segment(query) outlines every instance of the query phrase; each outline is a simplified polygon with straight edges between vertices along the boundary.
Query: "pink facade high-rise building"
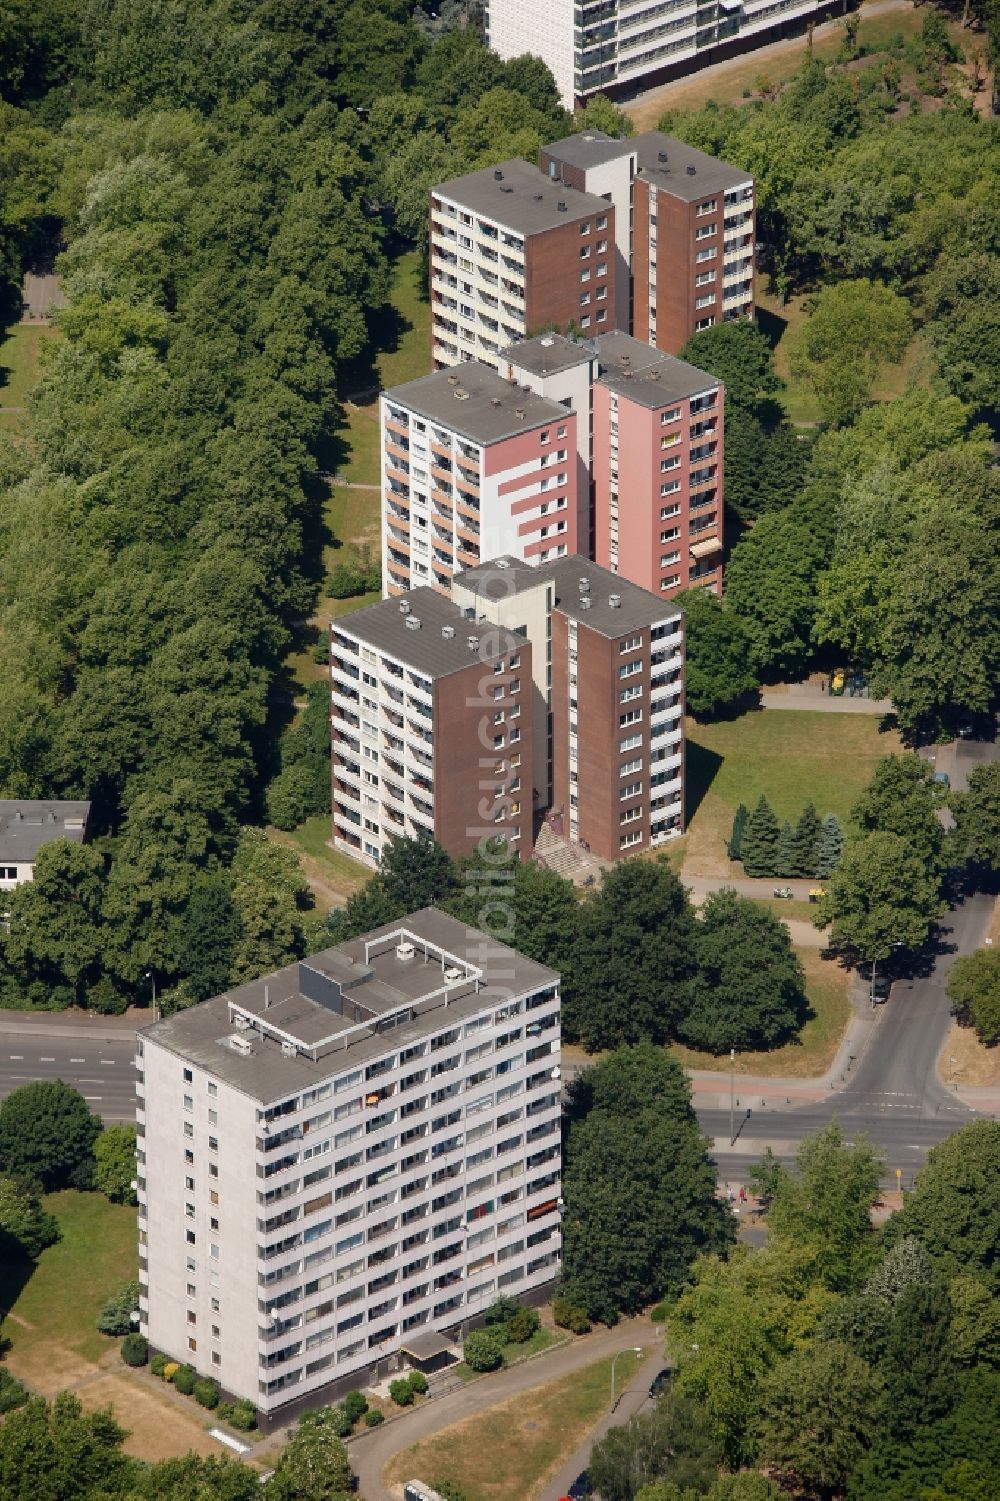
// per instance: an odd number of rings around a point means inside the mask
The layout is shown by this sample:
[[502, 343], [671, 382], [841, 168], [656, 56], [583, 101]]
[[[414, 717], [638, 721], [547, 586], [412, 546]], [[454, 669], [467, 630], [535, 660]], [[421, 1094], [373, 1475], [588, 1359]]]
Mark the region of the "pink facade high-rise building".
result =
[[384, 392], [381, 398], [382, 474], [382, 557], [384, 590], [391, 595], [424, 585], [446, 592], [455, 572], [504, 553], [535, 564], [576, 552], [587, 545], [587, 493], [581, 495], [577, 459], [577, 414], [555, 401], [513, 385], [490, 368], [474, 362], [455, 370], [443, 370]]
[[578, 417], [578, 442], [585, 447], [580, 462], [589, 479], [591, 555], [597, 563], [653, 593], [668, 596], [695, 585], [721, 593], [723, 540], [724, 389], [717, 378], [617, 331], [583, 343], [550, 334], [514, 345], [504, 352], [506, 374], [523, 388], [573, 407]]

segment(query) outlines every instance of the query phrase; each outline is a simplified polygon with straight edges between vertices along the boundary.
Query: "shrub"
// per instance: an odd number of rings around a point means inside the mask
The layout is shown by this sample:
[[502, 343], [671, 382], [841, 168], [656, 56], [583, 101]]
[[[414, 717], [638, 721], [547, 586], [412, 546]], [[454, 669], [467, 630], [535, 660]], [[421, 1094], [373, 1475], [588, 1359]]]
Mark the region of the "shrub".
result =
[[173, 1383], [176, 1389], [185, 1395], [191, 1395], [198, 1379], [195, 1372], [191, 1366], [185, 1364], [178, 1367], [173, 1376]]
[[342, 1402], [343, 1409], [353, 1424], [368, 1412], [368, 1402], [362, 1392], [356, 1390], [347, 1393]]
[[500, 1325], [507, 1325], [520, 1309], [517, 1300], [508, 1295], [501, 1295], [485, 1310], [484, 1321], [487, 1326], [492, 1327]]
[[99, 1332], [114, 1336], [126, 1335], [134, 1330], [132, 1315], [139, 1307], [139, 1281], [130, 1281], [124, 1285], [106, 1301], [97, 1318], [96, 1326]]
[[215, 1381], [209, 1378], [202, 1378], [195, 1381], [193, 1388], [193, 1394], [197, 1402], [206, 1409], [213, 1410], [218, 1407], [220, 1395], [219, 1389]]
[[409, 1375], [408, 1380], [411, 1391], [416, 1394], [424, 1394], [428, 1389], [428, 1381], [426, 1375], [422, 1372], [418, 1370], [412, 1370]]
[[528, 1341], [540, 1327], [541, 1320], [536, 1310], [528, 1307], [521, 1307], [509, 1322], [508, 1327], [510, 1340], [515, 1343], [522, 1344]]
[[154, 1354], [150, 1362], [150, 1369], [153, 1375], [163, 1378], [167, 1364], [167, 1357], [162, 1353]]
[[162, 1373], [164, 1379], [169, 1382], [173, 1381], [177, 1372], [180, 1368], [179, 1363], [174, 1361], [167, 1361], [163, 1368]]
[[378, 1409], [369, 1409], [364, 1416], [364, 1422], [367, 1427], [372, 1427], [380, 1425], [384, 1420], [384, 1414]]
[[389, 1394], [394, 1403], [401, 1406], [412, 1405], [415, 1396], [407, 1379], [396, 1379], [389, 1383]]
[[239, 1431], [250, 1432], [256, 1427], [256, 1407], [247, 1399], [242, 1399], [233, 1404], [219, 1403], [216, 1412], [219, 1419]]
[[125, 1336], [121, 1348], [121, 1354], [123, 1362], [130, 1367], [139, 1367], [145, 1365], [148, 1359], [148, 1343], [145, 1337], [137, 1332], [131, 1332]]
[[503, 1363], [501, 1340], [497, 1337], [499, 1332], [495, 1329], [472, 1330], [465, 1340], [463, 1350], [464, 1359], [469, 1368], [475, 1372], [486, 1372], [494, 1370]]
[[663, 1323], [667, 1320], [669, 1309], [666, 1302], [661, 1302], [653, 1307], [650, 1311], [650, 1318], [653, 1323]]
[[337, 1438], [346, 1438], [353, 1430], [353, 1420], [346, 1411], [342, 1404], [327, 1408], [324, 1417], [324, 1426], [329, 1428]]
[[444, 1501], [468, 1501], [467, 1493], [462, 1490], [457, 1484], [448, 1480], [436, 1480], [434, 1484], [434, 1488]]
[[592, 1325], [585, 1309], [563, 1297], [556, 1297], [552, 1305], [553, 1319], [557, 1327], [564, 1328], [575, 1334], [584, 1334], [590, 1332]]
[[25, 1405], [29, 1399], [29, 1394], [23, 1385], [5, 1368], [0, 1365], [0, 1415]]

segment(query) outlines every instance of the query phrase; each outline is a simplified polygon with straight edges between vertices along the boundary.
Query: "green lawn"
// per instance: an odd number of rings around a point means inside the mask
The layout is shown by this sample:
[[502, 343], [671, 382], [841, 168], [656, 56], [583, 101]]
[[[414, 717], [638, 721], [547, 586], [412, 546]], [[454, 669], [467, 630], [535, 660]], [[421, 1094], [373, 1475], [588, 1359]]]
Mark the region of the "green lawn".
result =
[[46, 1196], [45, 1207], [57, 1217], [63, 1239], [43, 1252], [25, 1281], [25, 1268], [9, 1262], [0, 1263], [0, 1305], [6, 1311], [0, 1335], [11, 1343], [11, 1367], [29, 1377], [32, 1367], [50, 1369], [54, 1363], [73, 1358], [94, 1362], [111, 1347], [111, 1340], [95, 1331], [95, 1320], [106, 1299], [124, 1282], [137, 1275], [137, 1219], [135, 1209], [111, 1204], [100, 1194], [68, 1190]]
[[[750, 1052], [737, 1054], [736, 1068], [741, 1073], [780, 1077], [808, 1078], [822, 1075], [829, 1068], [845, 1030], [850, 1014], [848, 995], [850, 974], [835, 961], [822, 958], [818, 950], [799, 948], [796, 952], [805, 973], [807, 997], [812, 1014], [794, 1041], [769, 1052]], [[678, 1044], [668, 1050], [686, 1068], [705, 1070], [727, 1070], [729, 1059], [683, 1047]]]
[[[394, 265], [389, 308], [385, 317], [375, 321], [374, 334], [377, 341], [383, 341], [374, 361], [374, 373], [369, 375], [365, 384], [382, 388], [400, 384], [429, 373], [432, 365], [430, 339], [430, 306], [423, 294], [423, 282], [419, 253], [410, 252], [398, 258]], [[350, 402], [346, 409], [346, 427], [341, 434], [349, 450], [346, 459], [339, 467], [342, 477], [356, 484], [378, 485], [380, 481], [378, 400], [373, 391], [365, 391], [358, 402]], [[353, 394], [347, 389], [344, 396], [348, 398]]]
[[763, 792], [779, 819], [796, 820], [807, 801], [813, 800], [821, 817], [832, 812], [845, 821], [854, 802], [871, 777], [877, 759], [902, 749], [895, 732], [880, 732], [876, 716], [767, 709], [715, 724], [688, 723], [687, 764], [688, 830], [684, 841], [686, 875], [736, 876], [742, 868], [730, 865], [724, 847], [736, 806], [742, 801], [751, 809]]
[[25, 414], [22, 410], [40, 375], [42, 345], [56, 336], [54, 330], [46, 325], [17, 323], [5, 332], [0, 332], [0, 430], [14, 430], [23, 425]]
[[[383, 1473], [387, 1483], [400, 1483], [417, 1475], [433, 1486], [448, 1481], [463, 1491], [469, 1501], [535, 1501], [546, 1481], [572, 1454], [610, 1403], [611, 1359], [605, 1359], [563, 1378], [492, 1407], [398, 1454]], [[639, 1359], [627, 1351], [618, 1358], [616, 1376], [619, 1392], [625, 1389], [636, 1370]]]
[[[574, 1337], [563, 1330], [543, 1327], [535, 1331], [528, 1341], [518, 1344], [510, 1344], [502, 1349], [504, 1366], [517, 1363], [531, 1356], [551, 1348], [568, 1342]], [[463, 1380], [474, 1379], [477, 1374], [462, 1361], [453, 1368], [455, 1374]]]
[[319, 814], [310, 818], [293, 831], [285, 832], [269, 827], [267, 833], [272, 840], [295, 850], [298, 854], [303, 873], [310, 885], [318, 911], [325, 912], [342, 904], [348, 896], [373, 874], [367, 867], [329, 846], [327, 842], [331, 836], [331, 823], [328, 815]]

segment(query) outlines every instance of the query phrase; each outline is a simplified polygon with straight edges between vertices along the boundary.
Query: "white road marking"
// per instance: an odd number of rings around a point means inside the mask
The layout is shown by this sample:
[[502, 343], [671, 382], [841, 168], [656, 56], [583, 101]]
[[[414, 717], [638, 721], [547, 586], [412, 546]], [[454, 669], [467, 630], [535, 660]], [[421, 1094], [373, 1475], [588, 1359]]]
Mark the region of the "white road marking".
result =
[[116, 1060], [107, 1059], [101, 1058], [99, 1061], [102, 1066], [115, 1066]]
[[12, 1061], [23, 1061], [25, 1055], [8, 1055]]
[[56, 1061], [54, 1057], [46, 1057], [44, 1056], [39, 1059], [40, 1062], [53, 1063]]
[[101, 1101], [103, 1097], [99, 1096], [84, 1096], [85, 1100], [90, 1101]]
[[86, 1079], [81, 1078], [78, 1082], [81, 1082], [85, 1084], [103, 1084], [103, 1079], [96, 1078]]
[[85, 1063], [86, 1059], [84, 1058], [71, 1058], [69, 1061], [72, 1063]]

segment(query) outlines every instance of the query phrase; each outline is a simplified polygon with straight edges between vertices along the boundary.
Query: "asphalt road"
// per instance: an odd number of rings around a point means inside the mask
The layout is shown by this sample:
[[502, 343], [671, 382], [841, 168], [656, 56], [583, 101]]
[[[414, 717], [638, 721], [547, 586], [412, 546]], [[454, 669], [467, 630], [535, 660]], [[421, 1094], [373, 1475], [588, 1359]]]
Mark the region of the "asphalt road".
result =
[[968, 952], [983, 944], [994, 900], [978, 893], [955, 908], [941, 924], [941, 950], [926, 978], [895, 982], [889, 1002], [882, 1008], [864, 1055], [856, 1063], [845, 1086], [822, 1102], [785, 1107], [778, 1080], [773, 1098], [740, 1096], [735, 1121], [738, 1139], [731, 1149], [728, 1109], [700, 1109], [698, 1115], [704, 1131], [715, 1143], [714, 1156], [723, 1180], [745, 1181], [750, 1164], [768, 1147], [786, 1161], [793, 1156], [798, 1141], [837, 1119], [851, 1137], [865, 1132], [887, 1155], [886, 1181], [894, 1184], [896, 1167], [903, 1171], [903, 1187], [908, 1187], [930, 1148], [974, 1116], [939, 1080], [935, 1065], [950, 1024], [950, 1004], [944, 989], [948, 972], [957, 952]]
[[74, 1025], [64, 1022], [58, 1032], [72, 1035], [56, 1035], [52, 1030], [30, 1031], [20, 1025], [14, 1030], [0, 1015], [0, 1097], [30, 1081], [38, 1079], [61, 1079], [79, 1089], [94, 1112], [109, 1122], [133, 1121], [135, 1109], [135, 1033], [112, 1038], [108, 1034], [94, 1035], [94, 1027], [89, 1020]]

